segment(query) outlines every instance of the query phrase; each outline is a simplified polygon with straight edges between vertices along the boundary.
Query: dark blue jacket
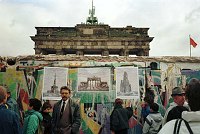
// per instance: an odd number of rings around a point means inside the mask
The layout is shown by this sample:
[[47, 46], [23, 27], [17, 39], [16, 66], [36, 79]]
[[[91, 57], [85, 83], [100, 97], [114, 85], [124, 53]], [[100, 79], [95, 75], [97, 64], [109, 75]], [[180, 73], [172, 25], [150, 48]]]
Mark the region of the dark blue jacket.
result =
[[123, 108], [122, 105], [115, 105], [114, 109], [111, 114], [110, 119], [110, 130], [114, 131], [115, 133], [116, 134], [120, 133], [121, 134], [122, 134], [123, 129], [124, 130], [128, 130], [129, 126], [129, 120], [133, 114], [133, 111], [131, 107]]
[[150, 106], [148, 105], [144, 105], [146, 106], [142, 107], [141, 116], [143, 117], [144, 121], [149, 114], [150, 112]]
[[20, 127], [20, 123], [18, 115], [13, 111], [12, 111], [8, 109], [7, 108], [4, 104], [1, 104], [0, 107], [0, 133], [3, 134], [21, 134]]

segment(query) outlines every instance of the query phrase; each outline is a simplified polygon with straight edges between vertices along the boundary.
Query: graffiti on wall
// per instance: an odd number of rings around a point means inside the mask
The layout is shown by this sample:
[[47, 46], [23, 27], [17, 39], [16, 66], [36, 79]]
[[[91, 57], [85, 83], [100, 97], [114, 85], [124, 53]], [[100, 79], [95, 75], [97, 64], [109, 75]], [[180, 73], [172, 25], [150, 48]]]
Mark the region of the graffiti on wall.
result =
[[[140, 100], [133, 99], [131, 99], [134, 110], [139, 110], [139, 103], [141, 99], [145, 96], [147, 88], [154, 91], [156, 101], [160, 104], [164, 106], [169, 99], [171, 92], [172, 88], [176, 86], [180, 86], [184, 87], [188, 81], [192, 78], [196, 78], [200, 79], [200, 70], [197, 65], [195, 69], [193, 64], [189, 63], [185, 63], [186, 65], [184, 66], [177, 63], [165, 63], [161, 62], [157, 64], [150, 64], [153, 62], [107, 62], [85, 61], [56, 61], [52, 62], [31, 60], [26, 61], [21, 61], [15, 65], [8, 65], [3, 62], [0, 65], [1, 69], [0, 76], [0, 85], [6, 85], [11, 91], [13, 98], [17, 99], [17, 100], [20, 105], [21, 110], [26, 110], [27, 108], [29, 98], [35, 97], [41, 99], [42, 97], [43, 81], [45, 77], [44, 67], [55, 67], [68, 68], [66, 75], [67, 75], [67, 79], [65, 79], [66, 84], [72, 89], [72, 94], [74, 99], [80, 102], [81, 112], [81, 130], [80, 130], [83, 134], [98, 133], [101, 129], [102, 133], [110, 133], [109, 125], [110, 123], [110, 115], [113, 109], [113, 103], [116, 97], [117, 74], [115, 70], [117, 67], [128, 66], [138, 67], [138, 80], [139, 90]], [[98, 80], [98, 73], [94, 77], [88, 75], [85, 79], [78, 79], [86, 76], [83, 72], [80, 75], [79, 69], [85, 68], [109, 68], [109, 71], [103, 75], [109, 74], [107, 79], [103, 80], [104, 79]], [[84, 86], [88, 87], [88, 84], [90, 88], [95, 90], [102, 86], [105, 87], [106, 92], [90, 92], [84, 91]], [[88, 78], [94, 78], [88, 83]], [[52, 74], [52, 78], [58, 75]], [[139, 115], [138, 111], [135, 111], [135, 114]], [[186, 67], [187, 66], [186, 70], [182, 67]], [[127, 73], [128, 76], [131, 73]], [[54, 82], [55, 78], [51, 83]], [[129, 82], [131, 78], [130, 76]], [[80, 86], [80, 88], [76, 89]]]

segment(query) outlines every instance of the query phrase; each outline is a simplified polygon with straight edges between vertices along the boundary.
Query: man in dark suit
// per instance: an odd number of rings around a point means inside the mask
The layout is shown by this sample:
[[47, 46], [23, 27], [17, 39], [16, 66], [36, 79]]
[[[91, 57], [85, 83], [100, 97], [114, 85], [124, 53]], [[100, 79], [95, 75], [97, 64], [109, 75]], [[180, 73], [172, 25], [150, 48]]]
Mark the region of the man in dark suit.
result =
[[52, 120], [53, 134], [79, 134], [79, 128], [81, 123], [79, 122], [81, 121], [80, 114], [80, 110], [79, 105], [70, 98], [71, 94], [71, 90], [66, 86], [62, 86], [64, 87], [61, 87], [60, 92], [62, 99], [55, 104], [53, 108]]

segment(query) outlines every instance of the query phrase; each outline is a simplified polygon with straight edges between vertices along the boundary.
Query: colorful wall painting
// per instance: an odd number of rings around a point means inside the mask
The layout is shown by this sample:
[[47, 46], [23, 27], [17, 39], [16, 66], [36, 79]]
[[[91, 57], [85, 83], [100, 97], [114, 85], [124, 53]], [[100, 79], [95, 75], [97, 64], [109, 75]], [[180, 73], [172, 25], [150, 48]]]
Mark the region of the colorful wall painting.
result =
[[[80, 134], [98, 134], [100, 130], [102, 130], [101, 134], [109, 133], [110, 122], [109, 121], [110, 115], [113, 109], [113, 103], [116, 97], [117, 82], [118, 84], [122, 81], [115, 81], [118, 79], [116, 75], [117, 75], [116, 68], [121, 66], [126, 67], [138, 67], [138, 73], [140, 94], [140, 98], [143, 98], [145, 94], [145, 90], [146, 86], [152, 86], [152, 89], [156, 91], [157, 95], [157, 102], [162, 105], [161, 99], [165, 101], [164, 103], [167, 104], [166, 100], [160, 97], [161, 93], [160, 90], [165, 91], [163, 93], [171, 95], [170, 90], [175, 86], [180, 86], [184, 87], [188, 81], [192, 78], [196, 78], [200, 79], [199, 71], [200, 69], [199, 63], [177, 63], [159, 62], [157, 70], [152, 69], [150, 66], [150, 62], [139, 62], [131, 61], [133, 62], [119, 61], [109, 61], [101, 62], [89, 60], [87, 61], [59, 61], [47, 61], [49, 60], [44, 61], [40, 59], [39, 60], [35, 59], [36, 60], [25, 60], [18, 62], [13, 66], [9, 66], [5, 63], [2, 63], [7, 66], [5, 70], [1, 68], [0, 77], [0, 86], [5, 84], [11, 89], [13, 98], [17, 99], [21, 110], [27, 110], [28, 100], [35, 97], [43, 100], [45, 99], [41, 98], [44, 85], [44, 68], [52, 66], [53, 68], [57, 68], [68, 69], [68, 71], [65, 71], [66, 76], [65, 85], [69, 86], [72, 90], [73, 95], [73, 99], [77, 100], [80, 104], [81, 116], [81, 123]], [[105, 75], [109, 74], [109, 91], [102, 92], [100, 91], [94, 91], [90, 92], [86, 91], [77, 91], [79, 74], [78, 73], [79, 68], [84, 68], [110, 68], [110, 72], [104, 72], [104, 76]], [[141, 132], [141, 128], [136, 130], [136, 126], [138, 126], [138, 122], [140, 115], [140, 99], [135, 99], [133, 98], [129, 100], [136, 102], [132, 104], [134, 109], [134, 113], [138, 118], [137, 120], [133, 119], [133, 125], [131, 125], [131, 130], [133, 127], [133, 133], [137, 133]], [[53, 104], [58, 100], [49, 100], [53, 103], [50, 104]], [[127, 78], [132, 80], [135, 76], [131, 74], [131, 78]], [[50, 75], [55, 76], [48, 72], [46, 78]], [[124, 102], [129, 99], [124, 98]], [[166, 98], [169, 97], [166, 94]], [[127, 74], [130, 75], [129, 71]], [[46, 99], [52, 99], [50, 98], [45, 98]]]

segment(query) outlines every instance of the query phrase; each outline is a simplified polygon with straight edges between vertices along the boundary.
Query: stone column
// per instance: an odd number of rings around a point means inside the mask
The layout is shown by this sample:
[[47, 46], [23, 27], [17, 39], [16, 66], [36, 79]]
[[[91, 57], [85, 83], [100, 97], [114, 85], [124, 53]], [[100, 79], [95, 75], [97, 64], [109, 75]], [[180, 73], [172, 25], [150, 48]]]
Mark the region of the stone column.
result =
[[129, 50], [124, 50], [124, 56], [129, 56]]
[[146, 56], [144, 54], [144, 50], [138, 50], [137, 56]]
[[119, 56], [124, 56], [124, 51], [122, 49], [119, 54]]
[[141, 49], [143, 50], [139, 50], [137, 54], [137, 56], [149, 56], [149, 50], [147, 50]]
[[149, 50], [144, 50], [144, 56], [149, 56]]
[[43, 54], [42, 51], [42, 49], [38, 48], [34, 48], [35, 50], [35, 54]]
[[123, 50], [125, 49], [121, 50], [119, 55], [122, 56], [129, 56], [129, 50], [125, 50], [127, 49]]
[[76, 52], [76, 56], [77, 55], [83, 56], [84, 54], [84, 52], [80, 50], [77, 50]]
[[102, 56], [109, 56], [109, 51], [107, 50], [103, 50], [102, 52]]
[[39, 54], [46, 55], [48, 54], [48, 52], [42, 49], [38, 48], [34, 48], [35, 50], [35, 54]]

